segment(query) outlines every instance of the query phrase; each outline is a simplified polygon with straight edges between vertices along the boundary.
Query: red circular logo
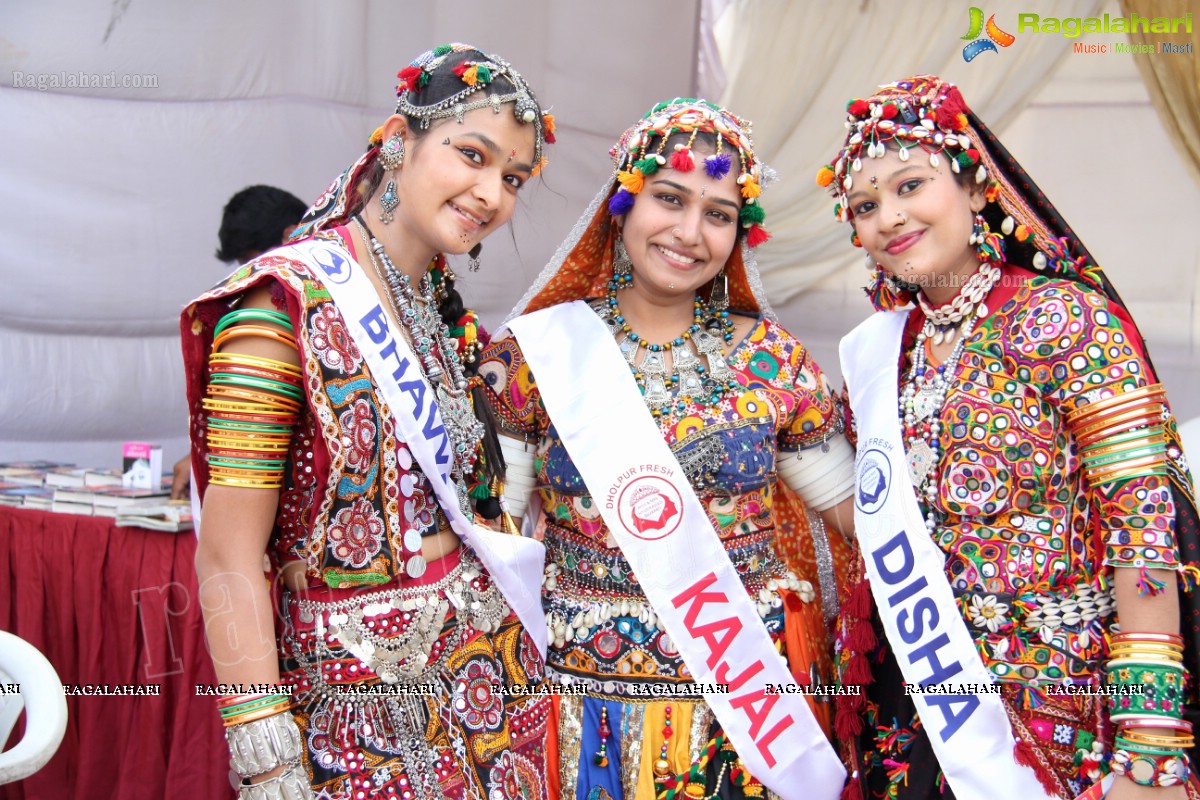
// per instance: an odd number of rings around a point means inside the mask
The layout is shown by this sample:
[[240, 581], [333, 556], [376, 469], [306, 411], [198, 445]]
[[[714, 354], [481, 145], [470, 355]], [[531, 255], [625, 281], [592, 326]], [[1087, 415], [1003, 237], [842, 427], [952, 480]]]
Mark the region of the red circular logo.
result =
[[653, 475], [646, 475], [634, 479], [622, 490], [617, 503], [619, 517], [626, 530], [638, 538], [649, 541], [662, 539], [676, 531], [682, 519], [682, 497], [669, 481]]

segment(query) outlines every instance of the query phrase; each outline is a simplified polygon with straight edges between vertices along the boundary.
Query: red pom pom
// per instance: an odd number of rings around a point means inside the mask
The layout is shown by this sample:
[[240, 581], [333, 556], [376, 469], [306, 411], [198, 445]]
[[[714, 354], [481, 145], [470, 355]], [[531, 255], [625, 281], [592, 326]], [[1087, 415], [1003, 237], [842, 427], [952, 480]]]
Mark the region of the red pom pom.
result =
[[974, 148], [967, 149], [967, 154], [973, 164], [977, 164], [980, 159], [980, 154], [978, 150]]
[[759, 225], [754, 223], [748, 230], [746, 237], [746, 245], [752, 249], [767, 241], [771, 238], [771, 234]]
[[400, 81], [408, 91], [416, 91], [418, 87], [417, 83], [423, 71], [421, 67], [417, 66], [407, 66], [396, 75]]
[[893, 103], [888, 103], [882, 106], [882, 117], [885, 119], [892, 119], [898, 115], [898, 107]]
[[969, 113], [969, 109], [957, 87], [951, 87], [946, 93], [937, 110], [936, 117], [941, 126], [956, 131], [961, 131], [967, 127], [966, 113]]
[[452, 68], [453, 73], [460, 78], [462, 77], [466, 70], [473, 66], [473, 62], [463, 61]]
[[687, 172], [693, 170], [695, 165], [690, 149], [686, 148], [682, 148], [675, 151], [670, 159], [670, 165], [671, 169], [681, 172]]
[[853, 101], [848, 105], [847, 110], [851, 115], [858, 117], [869, 113], [870, 109], [870, 105], [864, 100], [859, 99]]
[[864, 800], [864, 796], [862, 790], [859, 780], [855, 777], [851, 777], [848, 783], [843, 790], [840, 800]]
[[855, 584], [847, 601], [844, 613], [856, 619], [868, 619], [871, 613], [872, 600], [868, 581], [863, 577]]
[[864, 686], [872, 683], [872, 675], [866, 657], [856, 653], [850, 657], [843, 676], [843, 684]]

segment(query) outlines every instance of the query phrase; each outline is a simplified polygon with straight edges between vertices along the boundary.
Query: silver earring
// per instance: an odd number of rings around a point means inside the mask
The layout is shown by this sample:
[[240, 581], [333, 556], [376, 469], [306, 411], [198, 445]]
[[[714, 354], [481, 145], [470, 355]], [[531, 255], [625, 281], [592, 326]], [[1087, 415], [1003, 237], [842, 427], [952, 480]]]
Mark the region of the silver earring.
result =
[[482, 243], [478, 243], [468, 251], [468, 267], [471, 272], [478, 272], [480, 267], [480, 261], [479, 257], [482, 249]]
[[400, 167], [403, 161], [405, 154], [404, 142], [402, 137], [398, 133], [385, 141], [380, 148], [380, 164], [386, 170], [392, 170]]
[[613, 267], [613, 279], [618, 290], [631, 286], [633, 282], [632, 262], [624, 245], [622, 237], [618, 235], [614, 244]]
[[394, 218], [393, 212], [399, 204], [395, 181], [389, 180], [380, 199], [380, 204], [383, 210], [379, 217], [380, 221], [386, 225], [391, 223]]
[[729, 309], [728, 277], [723, 267], [722, 269], [714, 279], [710, 295], [710, 305], [713, 310], [717, 312], [725, 312]]

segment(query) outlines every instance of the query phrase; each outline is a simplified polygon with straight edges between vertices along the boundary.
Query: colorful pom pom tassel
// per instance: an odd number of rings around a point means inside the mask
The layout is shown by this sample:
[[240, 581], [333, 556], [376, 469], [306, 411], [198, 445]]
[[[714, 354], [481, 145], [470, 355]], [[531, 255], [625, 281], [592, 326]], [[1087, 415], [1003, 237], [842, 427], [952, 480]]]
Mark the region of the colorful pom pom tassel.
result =
[[681, 172], [688, 172], [694, 169], [694, 160], [690, 149], [684, 145], [676, 145], [674, 154], [671, 156], [670, 165], [672, 169]]
[[1150, 575], [1147, 567], [1144, 566], [1139, 568], [1139, 578], [1136, 585], [1139, 596], [1155, 596], [1165, 591], [1166, 583], [1157, 579]]
[[723, 179], [729, 172], [732, 164], [732, 160], [728, 154], [714, 154], [705, 158], [704, 162], [705, 170], [709, 177], [715, 180]]
[[545, 113], [542, 118], [543, 124], [543, 135], [546, 143], [551, 144], [556, 142], [555, 132], [556, 128], [555, 118], [553, 114]]
[[632, 194], [636, 195], [642, 190], [644, 183], [644, 178], [642, 173], [636, 166], [632, 170], [618, 172], [617, 179], [623, 189]]
[[423, 87], [428, 81], [428, 76], [424, 71], [422, 67], [416, 66], [408, 66], [398, 72], [397, 76], [401, 83], [407, 91], [414, 92]]
[[748, 202], [739, 210], [739, 221], [745, 226], [752, 224], [762, 224], [765, 220], [765, 212], [759, 204], [752, 202]]
[[771, 238], [771, 234], [758, 224], [755, 224], [750, 226], [747, 232], [745, 242], [748, 248], [754, 248], [766, 242]]
[[835, 174], [831, 165], [824, 165], [818, 172], [816, 176], [816, 182], [819, 187], [828, 187], [834, 180]]
[[753, 177], [747, 174], [738, 179], [741, 186], [741, 193], [743, 198], [748, 199], [754, 199], [760, 196], [761, 192], [761, 187]]
[[665, 161], [660, 162], [661, 156], [652, 155], [635, 162], [634, 166], [646, 176], [654, 174]]
[[620, 216], [626, 214], [633, 206], [635, 197], [623, 188], [620, 188], [613, 196], [610, 200], [608, 206], [610, 214], [616, 216]]

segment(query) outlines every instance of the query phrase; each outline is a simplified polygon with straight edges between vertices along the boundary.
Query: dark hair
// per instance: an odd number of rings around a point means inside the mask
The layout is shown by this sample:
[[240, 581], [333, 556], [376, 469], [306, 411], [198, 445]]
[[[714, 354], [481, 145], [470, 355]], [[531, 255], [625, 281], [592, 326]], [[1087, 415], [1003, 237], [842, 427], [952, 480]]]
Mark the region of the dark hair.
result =
[[218, 236], [220, 246], [215, 255], [220, 261], [241, 263], [281, 244], [284, 232], [287, 228], [298, 223], [306, 211], [307, 205], [287, 191], [269, 185], [256, 185], [245, 188], [233, 195], [224, 207]]

